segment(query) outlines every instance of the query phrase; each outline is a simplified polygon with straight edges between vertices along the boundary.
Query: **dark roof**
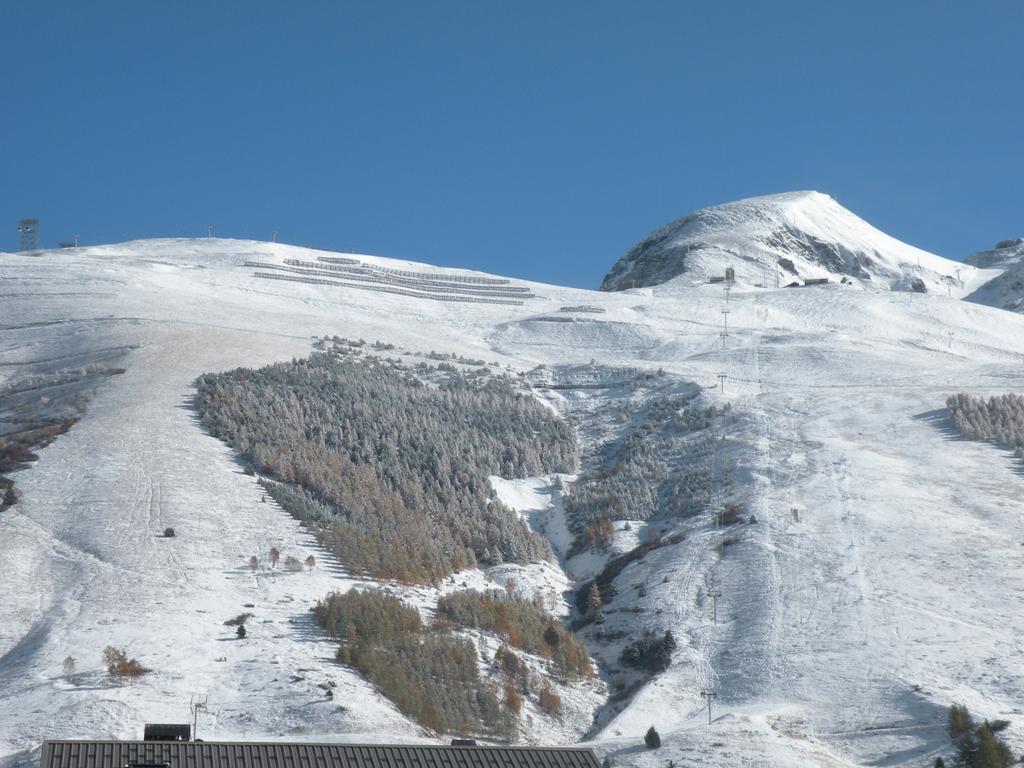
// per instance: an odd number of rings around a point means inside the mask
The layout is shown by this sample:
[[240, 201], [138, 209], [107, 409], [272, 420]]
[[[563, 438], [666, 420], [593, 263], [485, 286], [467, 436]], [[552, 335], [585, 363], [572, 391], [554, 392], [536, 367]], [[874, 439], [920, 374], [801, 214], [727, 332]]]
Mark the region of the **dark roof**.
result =
[[376, 745], [236, 742], [46, 741], [42, 747], [40, 768], [125, 768], [132, 765], [161, 766], [165, 764], [172, 768], [601, 768], [591, 749], [575, 748], [456, 746], [434, 745]]
[[191, 725], [187, 724], [145, 724], [144, 729], [143, 741], [189, 741], [191, 738]]

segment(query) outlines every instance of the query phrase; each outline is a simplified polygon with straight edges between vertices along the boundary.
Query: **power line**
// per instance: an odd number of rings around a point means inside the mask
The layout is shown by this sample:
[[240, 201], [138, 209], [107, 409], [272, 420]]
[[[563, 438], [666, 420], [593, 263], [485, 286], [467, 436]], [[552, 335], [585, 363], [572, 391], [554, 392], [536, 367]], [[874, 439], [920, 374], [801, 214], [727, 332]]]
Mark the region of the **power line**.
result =
[[193, 719], [192, 739], [197, 740], [198, 717], [201, 712], [204, 713], [208, 712], [208, 694], [194, 694], [190, 699], [190, 704], [189, 706]]
[[717, 626], [717, 599], [723, 595], [719, 590], [707, 593], [709, 597], [711, 597], [713, 605], [713, 623]]
[[710, 725], [712, 721], [712, 699], [718, 696], [717, 692], [709, 690], [702, 690], [699, 694], [707, 700], [708, 721], [708, 725]]

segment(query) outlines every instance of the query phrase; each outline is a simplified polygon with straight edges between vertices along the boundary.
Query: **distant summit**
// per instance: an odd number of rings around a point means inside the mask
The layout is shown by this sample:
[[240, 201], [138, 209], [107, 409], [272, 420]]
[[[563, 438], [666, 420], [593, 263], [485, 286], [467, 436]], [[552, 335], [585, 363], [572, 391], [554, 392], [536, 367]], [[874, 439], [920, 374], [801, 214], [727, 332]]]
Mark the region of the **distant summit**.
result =
[[1007, 268], [1021, 261], [1024, 257], [1024, 236], [1019, 238], [999, 241], [992, 250], [980, 251], [973, 254], [966, 259], [966, 263], [970, 264], [979, 268]]
[[914, 247], [885, 234], [840, 205], [830, 196], [814, 191], [801, 191], [752, 198], [701, 209], [668, 224], [647, 236], [615, 264], [602, 283], [601, 290], [612, 291], [658, 285], [681, 278], [688, 284], [704, 282], [732, 267], [739, 282], [748, 284], [785, 285], [793, 281], [827, 278], [838, 281], [844, 277], [883, 289], [947, 293], [946, 286], [974, 269]]
[[1024, 236], [1015, 239], [999, 241], [994, 249], [975, 253], [968, 257], [966, 262], [980, 269], [996, 269], [1004, 271], [966, 298], [970, 301], [1017, 312], [1024, 312]]

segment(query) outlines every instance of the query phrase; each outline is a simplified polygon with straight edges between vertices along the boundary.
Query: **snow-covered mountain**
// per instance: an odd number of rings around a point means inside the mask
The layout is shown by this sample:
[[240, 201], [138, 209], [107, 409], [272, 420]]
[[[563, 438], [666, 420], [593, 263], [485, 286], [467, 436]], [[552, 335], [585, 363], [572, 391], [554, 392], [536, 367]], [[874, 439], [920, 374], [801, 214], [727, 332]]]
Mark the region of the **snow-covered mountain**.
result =
[[968, 264], [983, 270], [1001, 270], [998, 274], [966, 297], [967, 300], [1017, 312], [1024, 312], [1024, 237], [1015, 239], [1000, 241], [994, 249], [973, 254], [966, 260]]
[[[945, 289], [953, 264], [883, 236], [824, 196], [808, 193], [740, 202], [663, 233], [660, 260], [636, 259], [614, 271], [606, 288], [672, 282], [668, 290], [586, 291], [354, 254], [331, 254], [283, 245], [229, 240], [156, 240], [34, 254], [0, 254], [0, 397], [47, 412], [66, 399], [82, 407], [79, 420], [14, 476], [21, 499], [0, 514], [0, 765], [27, 764], [44, 737], [138, 737], [143, 722], [182, 722], [195, 695], [210, 697], [198, 734], [206, 739], [432, 740], [351, 668], [338, 663], [308, 609], [329, 591], [360, 583], [246, 475], [233, 453], [201, 428], [190, 405], [197, 375], [302, 358], [323, 335], [378, 341], [405, 350], [463, 355], [538, 384], [537, 397], [578, 424], [583, 445], [620, 434], [648, 405], [661, 381], [674, 381], [686, 397], [699, 386], [709, 407], [729, 408], [729, 421], [700, 445], [716, 493], [743, 505], [743, 521], [723, 527], [714, 504], [694, 515], [616, 524], [609, 553], [570, 556], [559, 477], [491, 478], [499, 497], [550, 538], [559, 562], [465, 570], [432, 587], [389, 586], [428, 615], [439, 591], [514, 582], [566, 612], [569, 586], [593, 575], [607, 558], [660, 535], [663, 545], [621, 568], [606, 617], [582, 633], [609, 669], [627, 637], [670, 630], [678, 643], [669, 668], [633, 691], [617, 679], [558, 687], [564, 704], [560, 720], [524, 708], [521, 735], [527, 741], [557, 744], [585, 738], [616, 765], [801, 766], [922, 766], [952, 752], [945, 726], [947, 706], [962, 701], [979, 717], [1011, 720], [1007, 735], [1018, 752], [1024, 747], [1024, 571], [1024, 476], [1013, 457], [988, 445], [954, 439], [943, 412], [945, 397], [954, 393], [996, 394], [1024, 388], [1024, 316], [956, 299], [985, 276], [968, 266], [959, 291]], [[919, 277], [929, 289], [924, 295], [827, 285], [814, 290], [761, 289], [760, 258], [789, 257], [801, 277], [846, 275], [888, 288]], [[152, 671], [132, 685], [112, 685], [100, 663], [106, 645], [123, 647]], [[298, 573], [249, 568], [248, 557], [273, 547], [300, 560], [314, 553], [318, 567]], [[699, 284], [731, 264], [741, 279], [729, 296]], [[682, 466], [694, 460], [684, 434], [664, 460]], [[238, 641], [225, 619], [252, 612], [249, 636]], [[669, 258], [676, 236], [694, 236], [681, 264]], [[646, 752], [641, 736], [653, 724], [662, 735], [663, 748]], [[16, 429], [16, 413], [0, 411], [0, 429]], [[780, 245], [749, 243], [777, 232]], [[714, 692], [711, 724], [702, 692]]]
[[860, 285], [881, 289], [937, 293], [960, 297], [982, 278], [975, 269], [910, 246], [876, 229], [821, 192], [803, 191], [752, 198], [698, 210], [670, 223], [647, 236], [615, 264], [602, 282], [602, 290], [614, 291], [663, 284], [667, 282], [702, 283], [732, 267], [738, 281], [775, 287], [809, 279], [851, 280]]

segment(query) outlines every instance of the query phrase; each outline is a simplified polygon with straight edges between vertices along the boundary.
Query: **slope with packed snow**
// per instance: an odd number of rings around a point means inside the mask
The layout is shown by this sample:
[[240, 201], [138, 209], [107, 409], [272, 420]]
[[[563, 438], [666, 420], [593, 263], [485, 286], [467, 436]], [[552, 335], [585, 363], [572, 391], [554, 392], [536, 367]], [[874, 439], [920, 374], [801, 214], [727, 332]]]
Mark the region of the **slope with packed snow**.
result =
[[824, 193], [805, 191], [757, 197], [701, 209], [674, 221], [650, 234], [614, 265], [605, 278], [601, 289], [614, 291], [661, 284], [678, 279], [690, 284], [704, 282], [713, 276], [722, 277], [731, 266], [739, 281], [773, 287], [811, 279], [843, 280], [881, 289], [939, 293], [960, 297], [981, 279], [977, 270], [905, 244], [871, 226]]
[[[1024, 748], [1022, 565], [1024, 477], [1010, 457], [989, 446], [959, 441], [950, 433], [940, 408], [952, 392], [999, 393], [1024, 386], [1024, 317], [946, 296], [860, 291], [837, 285], [794, 291], [737, 286], [728, 300], [713, 286], [602, 293], [508, 280], [532, 295], [509, 303], [445, 300], [453, 295], [477, 298], [458, 277], [490, 276], [263, 243], [212, 241], [150, 241], [42, 255], [0, 255], [0, 387], [74, 354], [76, 361], [122, 349], [125, 373], [103, 381], [82, 420], [42, 452], [38, 462], [15, 477], [24, 500], [0, 514], [0, 682], [0, 761], [51, 737], [136, 737], [143, 722], [187, 719], [190, 696], [208, 693], [211, 712], [199, 722], [206, 738], [428, 739], [356, 675], [333, 661], [333, 649], [308, 619], [311, 602], [353, 581], [293, 521], [267, 501], [223, 445], [201, 431], [188, 404], [199, 373], [303, 356], [318, 335], [377, 339], [409, 349], [453, 352], [526, 371], [538, 365], [597, 364], [669, 372], [734, 405], [736, 430], [717, 436], [715, 460], [731, 465], [736, 493], [756, 522], [720, 530], [711, 513], [663, 522], [664, 534], [681, 533], [683, 542], [658, 549], [622, 572], [631, 599], [606, 618], [606, 632], [670, 628], [680, 644], [671, 668], [604, 719], [592, 743], [618, 765], [799, 765], [922, 765], [948, 750], [942, 708], [961, 700], [980, 716], [1011, 719], [1010, 738]], [[566, 534], [553, 479], [492, 479], [501, 495], [557, 540]], [[133, 686], [112, 686], [100, 671], [100, 652], [108, 644], [123, 646], [153, 671]], [[285, 574], [245, 565], [272, 546], [319, 560], [313, 571]], [[334, 278], [288, 261], [375, 267]], [[255, 613], [248, 638], [239, 641], [222, 622], [246, 610]], [[580, 732], [572, 724], [528, 733], [536, 741], [563, 742]], [[639, 748], [642, 733], [654, 723], [666, 744], [658, 753]], [[559, 582], [507, 568], [498, 578], [519, 577], [541, 589]], [[711, 726], [700, 691], [714, 692]], [[722, 311], [729, 300], [729, 334], [722, 338]], [[304, 280], [266, 279], [259, 272], [278, 272]], [[938, 274], [946, 266], [922, 257], [922, 265]], [[710, 591], [717, 592], [718, 623], [712, 621]], [[78, 661], [70, 676], [61, 667], [68, 654]], [[174, 540], [157, 535], [174, 526]]]

